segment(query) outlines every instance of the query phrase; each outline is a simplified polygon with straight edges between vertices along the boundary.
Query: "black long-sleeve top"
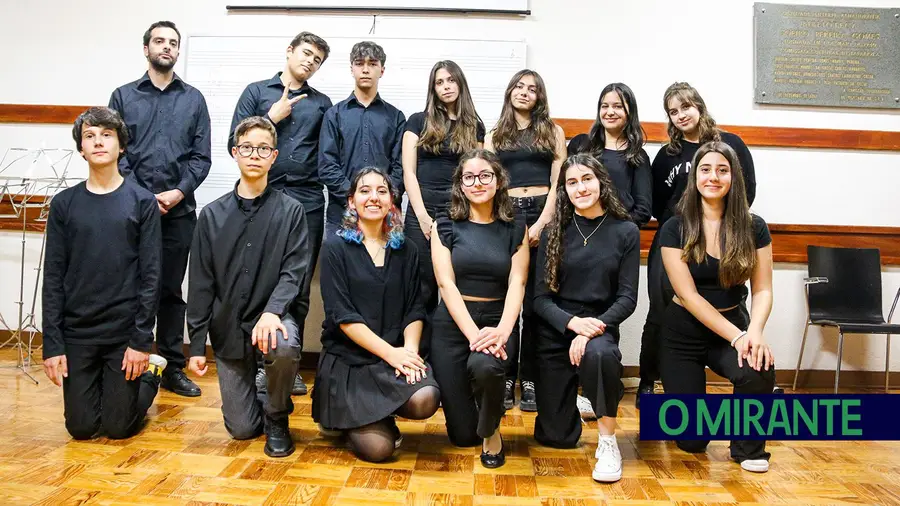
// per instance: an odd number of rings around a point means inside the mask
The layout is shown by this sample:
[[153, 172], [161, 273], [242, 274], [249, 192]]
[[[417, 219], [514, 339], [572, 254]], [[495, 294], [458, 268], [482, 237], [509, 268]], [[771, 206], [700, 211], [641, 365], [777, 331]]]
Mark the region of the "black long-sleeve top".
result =
[[[681, 140], [682, 151], [678, 154], [672, 155], [667, 153], [667, 145], [663, 146], [654, 159], [651, 167], [653, 196], [652, 201], [652, 213], [661, 226], [670, 218], [676, 214], [676, 207], [687, 185], [693, 157], [699, 148], [700, 144]], [[738, 135], [722, 131], [720, 139], [734, 149], [737, 154], [744, 174], [748, 202], [752, 207], [756, 192], [756, 180], [753, 160], [748, 148]]]
[[343, 361], [352, 365], [374, 364], [381, 359], [357, 344], [340, 329], [341, 324], [362, 323], [391, 346], [402, 346], [404, 342], [403, 330], [410, 324], [425, 318], [425, 312], [419, 294], [419, 259], [415, 245], [407, 240], [398, 249], [386, 248], [383, 267], [376, 267], [364, 246], [360, 244], [348, 242], [341, 237], [336, 236], [327, 238], [323, 247], [323, 260], [321, 268], [321, 285], [325, 316], [321, 341], [325, 352], [339, 356]]
[[405, 128], [405, 116], [400, 110], [383, 100], [379, 95], [365, 108], [357, 99], [354, 93], [348, 98], [335, 105], [325, 113], [320, 135], [319, 178], [328, 189], [330, 195], [342, 201], [346, 199], [352, 177], [360, 170], [368, 166], [374, 166], [388, 173], [395, 188], [403, 189], [401, 157], [402, 139]]
[[130, 138], [124, 155], [119, 157], [119, 169], [123, 176], [132, 176], [140, 185], [154, 193], [177, 189], [184, 193], [184, 199], [165, 214], [164, 219], [182, 216], [194, 211], [196, 207], [194, 192], [206, 178], [211, 166], [211, 145], [210, 118], [205, 99], [200, 91], [184, 82], [176, 75], [171, 83], [163, 90], [156, 89], [146, 72], [140, 79], [117, 88], [111, 95], [109, 107], [119, 112], [127, 126]]
[[252, 200], [239, 198], [236, 189], [204, 207], [200, 213], [191, 249], [188, 291], [187, 322], [192, 357], [204, 355], [207, 332], [216, 356], [228, 359], [242, 358], [245, 350], [243, 340], [248, 339], [261, 314], [267, 312], [283, 317], [288, 314], [300, 322], [306, 315], [300, 314], [296, 300], [309, 269], [310, 254], [305, 213], [301, 203], [280, 191], [269, 187], [259, 196]]
[[[290, 115], [276, 124], [278, 156], [268, 174], [268, 184], [277, 189], [283, 189], [289, 195], [301, 201], [307, 212], [324, 207], [324, 196], [318, 174], [319, 138], [324, 114], [333, 104], [327, 95], [304, 83], [300, 89], [288, 91], [288, 98], [294, 98], [302, 93], [307, 96], [293, 105]], [[280, 72], [270, 79], [249, 84], [240, 96], [233, 115], [228, 143], [229, 156], [234, 145], [233, 133], [241, 120], [253, 116], [266, 116], [271, 106], [282, 98], [284, 90]]]
[[96, 345], [127, 342], [130, 348], [149, 353], [153, 340], [152, 332], [158, 306], [162, 247], [158, 206], [155, 197], [148, 191], [127, 178], [120, 187], [107, 194], [91, 194], [84, 182], [63, 191], [52, 199], [46, 229], [46, 244], [42, 295], [44, 358], [63, 355], [68, 344]]
[[[599, 159], [607, 170], [617, 190], [618, 197], [633, 220], [639, 227], [643, 227], [651, 218], [652, 197], [653, 195], [650, 159], [646, 152], [641, 148], [643, 155], [641, 164], [635, 166], [627, 162], [625, 150], [613, 150], [604, 148], [599, 154]], [[591, 153], [590, 139], [587, 134], [579, 134], [570, 141], [567, 148], [569, 156], [578, 153]]]
[[[636, 308], [640, 261], [640, 241], [639, 230], [634, 223], [608, 216], [601, 226], [602, 216], [594, 219], [588, 219], [576, 214], [564, 231], [562, 256], [558, 272], [559, 292], [551, 292], [547, 284], [545, 267], [547, 260], [547, 233], [542, 234], [537, 256], [537, 275], [535, 289], [534, 311], [563, 336], [566, 332], [566, 326], [574, 315], [562, 308], [573, 305], [582, 305], [597, 309], [596, 317], [608, 326], [618, 326], [632, 314]], [[585, 236], [596, 230], [585, 246], [583, 237], [576, 228], [575, 220]]]

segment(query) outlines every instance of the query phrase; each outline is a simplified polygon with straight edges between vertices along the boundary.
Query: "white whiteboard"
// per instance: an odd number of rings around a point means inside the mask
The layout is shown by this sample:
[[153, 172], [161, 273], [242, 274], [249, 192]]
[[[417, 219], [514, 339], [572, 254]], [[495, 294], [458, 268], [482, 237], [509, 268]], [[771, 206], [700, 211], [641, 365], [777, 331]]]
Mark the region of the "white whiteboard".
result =
[[296, 7], [315, 7], [344, 9], [348, 8], [371, 9], [376, 10], [380, 8], [389, 9], [464, 9], [502, 11], [521, 12], [528, 10], [528, 0], [455, 0], [451, 2], [444, 0], [289, 0], [230, 0], [229, 5], [244, 7], [251, 6], [279, 7], [283, 8]]
[[[329, 96], [335, 104], [347, 98], [353, 90], [354, 82], [350, 71], [349, 54], [353, 44], [361, 40], [372, 40], [384, 47], [387, 57], [384, 76], [379, 84], [379, 94], [387, 101], [402, 110], [408, 116], [424, 109], [430, 69], [436, 61], [448, 59], [457, 62], [465, 73], [477, 110], [489, 130], [496, 123], [502, 106], [504, 90], [513, 74], [526, 66], [526, 46], [524, 41], [494, 41], [392, 38], [380, 37], [325, 37], [331, 49], [330, 56], [310, 81], [310, 85]], [[271, 78], [284, 68], [285, 50], [293, 36], [281, 36], [191, 36], [187, 37], [185, 80], [204, 94], [209, 108], [212, 133], [212, 167], [206, 180], [196, 192], [197, 205], [202, 206], [214, 200], [232, 188], [239, 175], [235, 162], [226, 151], [232, 115], [240, 94], [249, 83]]]

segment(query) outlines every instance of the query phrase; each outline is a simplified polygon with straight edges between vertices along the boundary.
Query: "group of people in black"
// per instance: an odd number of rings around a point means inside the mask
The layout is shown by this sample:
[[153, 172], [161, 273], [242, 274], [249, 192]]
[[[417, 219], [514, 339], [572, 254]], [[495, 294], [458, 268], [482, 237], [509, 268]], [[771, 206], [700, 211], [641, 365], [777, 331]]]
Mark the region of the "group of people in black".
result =
[[[617, 410], [624, 393], [619, 327], [637, 308], [641, 228], [654, 216], [659, 224], [647, 261], [650, 308], [642, 337], [640, 393], [651, 394], [658, 378], [669, 393], [705, 393], [705, 366], [731, 380], [737, 393], [770, 393], [774, 384], [774, 361], [763, 331], [773, 303], [771, 241], [765, 221], [748, 210], [755, 194], [754, 162], [740, 137], [718, 129], [699, 93], [687, 83], [675, 83], [663, 94], [670, 141], [649, 161], [635, 97], [629, 86], [616, 82], [602, 89], [592, 130], [569, 141], [550, 117], [546, 87], [538, 72], [523, 69], [509, 80], [498, 124], [488, 132], [478, 117], [463, 70], [452, 61], [438, 61], [429, 73], [426, 109], [408, 118], [377, 93], [387, 56], [374, 41], [355, 44], [349, 60], [356, 87], [348, 98], [336, 104], [308, 83], [329, 56], [328, 42], [309, 32], [299, 33], [286, 48], [284, 70], [246, 87], [235, 109], [228, 146], [241, 174], [233, 190], [196, 212], [194, 194], [210, 168], [209, 115], [202, 94], [173, 73], [182, 40], [173, 22], [153, 23], [143, 37], [148, 73], [113, 92], [109, 107], [92, 107], [77, 118], [72, 135], [90, 170], [88, 180], [53, 197], [47, 227], [43, 309], [45, 373], [64, 390], [66, 427], [74, 438], [127, 438], [138, 432], [160, 386], [182, 395], [201, 395], [183, 368], [201, 376], [207, 372], [207, 336], [215, 356], [225, 427], [236, 440], [266, 435], [265, 454], [281, 458], [295, 451], [288, 425], [293, 395], [306, 387], [297, 372], [313, 271], [319, 262], [325, 315], [320, 358], [312, 392], [312, 415], [324, 435], [343, 438], [359, 459], [376, 462], [390, 458], [403, 444], [395, 418], [427, 419], [442, 405], [451, 444], [482, 447], [481, 463], [490, 469], [505, 464], [500, 424], [505, 411], [514, 405], [518, 380], [521, 410], [538, 412], [533, 436], [542, 445], [567, 449], [579, 445], [583, 412], [598, 417], [595, 481], [614, 482], [622, 477], [622, 461], [615, 435]], [[764, 441], [734, 441], [730, 455], [747, 471], [768, 470]], [[709, 441], [678, 441], [683, 450], [703, 453]], [[180, 294], [190, 252], [187, 302]], [[190, 342], [187, 361], [182, 347], [185, 318]], [[404, 190], [409, 202], [404, 216], [399, 206]], [[155, 319], [158, 355], [151, 355]]]

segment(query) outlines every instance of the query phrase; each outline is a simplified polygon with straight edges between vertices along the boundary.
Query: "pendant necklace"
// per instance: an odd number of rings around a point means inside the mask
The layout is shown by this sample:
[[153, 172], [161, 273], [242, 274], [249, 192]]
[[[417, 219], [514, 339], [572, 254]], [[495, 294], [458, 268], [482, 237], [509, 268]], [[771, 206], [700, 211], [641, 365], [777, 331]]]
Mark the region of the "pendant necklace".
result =
[[577, 230], [583, 239], [583, 246], [586, 247], [589, 239], [600, 227], [604, 222], [608, 214], [605, 214], [603, 218], [599, 224], [595, 228], [591, 233], [586, 236], [582, 233], [578, 224], [575, 216], [573, 216], [573, 221], [575, 225]]

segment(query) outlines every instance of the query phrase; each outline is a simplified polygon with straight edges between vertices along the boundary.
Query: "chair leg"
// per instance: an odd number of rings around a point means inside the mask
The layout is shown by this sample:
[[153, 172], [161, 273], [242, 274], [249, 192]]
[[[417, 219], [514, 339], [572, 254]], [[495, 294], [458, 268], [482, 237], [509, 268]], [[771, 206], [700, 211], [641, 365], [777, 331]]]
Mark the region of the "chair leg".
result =
[[797, 388], [797, 383], [799, 372], [801, 366], [802, 358], [804, 352], [807, 335], [810, 324], [809, 320], [808, 320], [805, 327], [801, 344], [801, 349], [798, 358], [797, 365], [795, 370], [795, 374], [792, 389], [795, 393]]
[[886, 354], [885, 377], [885, 392], [888, 393], [889, 391], [889, 386], [890, 370], [889, 366], [890, 362], [890, 350], [891, 334], [887, 334], [886, 339], [887, 343], [886, 346]]
[[838, 346], [837, 365], [836, 369], [835, 380], [834, 393], [837, 394], [838, 392], [840, 369], [841, 370], [844, 335], [843, 331], [839, 328], [839, 341]]

